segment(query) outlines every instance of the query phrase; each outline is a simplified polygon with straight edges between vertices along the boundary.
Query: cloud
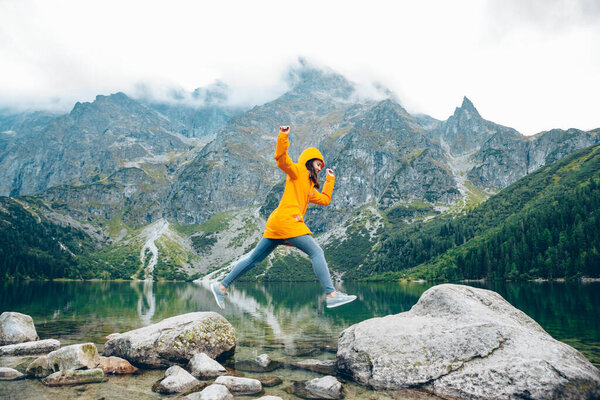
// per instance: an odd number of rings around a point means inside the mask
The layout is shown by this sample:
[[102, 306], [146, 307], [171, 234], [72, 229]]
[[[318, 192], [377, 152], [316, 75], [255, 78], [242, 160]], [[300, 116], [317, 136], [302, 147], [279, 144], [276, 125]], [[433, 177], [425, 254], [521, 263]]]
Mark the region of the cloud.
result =
[[57, 0], [50, 2], [28, 0], [0, 2], [0, 107], [43, 108], [68, 110], [77, 101], [92, 101], [96, 95], [122, 92], [200, 105], [207, 100], [193, 91], [225, 83], [227, 102], [240, 105], [261, 104], [282, 94], [290, 84], [284, 79], [289, 67], [297, 64], [299, 56], [334, 70], [357, 84], [368, 96], [377, 97], [381, 91], [374, 89], [373, 82], [394, 92], [407, 111], [425, 113], [445, 120], [466, 94], [485, 118], [530, 134], [555, 127], [591, 129], [600, 126], [597, 95], [600, 90], [600, 39], [597, 1], [520, 1], [478, 0], [413, 2], [373, 0], [369, 2], [335, 0], [324, 2], [310, 0], [300, 3], [260, 0], [249, 2], [225, 0], [220, 2], [94, 1]]

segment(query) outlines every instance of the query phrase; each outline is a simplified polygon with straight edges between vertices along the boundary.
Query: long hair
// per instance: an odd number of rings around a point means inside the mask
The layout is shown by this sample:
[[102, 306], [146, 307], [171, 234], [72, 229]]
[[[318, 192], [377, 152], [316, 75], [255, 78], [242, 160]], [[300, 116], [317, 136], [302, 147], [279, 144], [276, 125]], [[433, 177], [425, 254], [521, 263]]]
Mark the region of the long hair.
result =
[[309, 178], [314, 184], [317, 189], [319, 189], [320, 185], [317, 174], [313, 166], [313, 161], [317, 160], [321, 160], [317, 158], [313, 158], [306, 162], [305, 166], [309, 172]]

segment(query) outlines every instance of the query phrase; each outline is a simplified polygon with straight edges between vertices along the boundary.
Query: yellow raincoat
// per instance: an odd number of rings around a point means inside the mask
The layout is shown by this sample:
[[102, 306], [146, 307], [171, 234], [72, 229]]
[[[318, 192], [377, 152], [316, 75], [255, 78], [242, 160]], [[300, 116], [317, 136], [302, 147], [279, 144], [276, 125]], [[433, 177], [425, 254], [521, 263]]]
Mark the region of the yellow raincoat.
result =
[[321, 193], [314, 187], [314, 183], [309, 179], [309, 172], [305, 165], [307, 161], [316, 158], [323, 162], [323, 169], [325, 164], [322, 154], [315, 148], [307, 148], [301, 154], [297, 163], [293, 163], [287, 152], [289, 146], [288, 133], [280, 132], [277, 141], [274, 157], [279, 168], [287, 174], [284, 193], [277, 208], [271, 214], [268, 219], [263, 237], [271, 239], [286, 239], [312, 233], [305, 224], [303, 219], [309, 202], [326, 206], [330, 203], [335, 180], [334, 176], [327, 176]]

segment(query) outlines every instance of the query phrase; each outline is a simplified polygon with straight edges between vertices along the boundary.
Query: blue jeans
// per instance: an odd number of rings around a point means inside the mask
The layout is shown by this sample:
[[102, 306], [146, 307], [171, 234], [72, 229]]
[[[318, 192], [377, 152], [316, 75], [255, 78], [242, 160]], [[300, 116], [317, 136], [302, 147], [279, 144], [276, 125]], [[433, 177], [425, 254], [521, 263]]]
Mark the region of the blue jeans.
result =
[[321, 284], [327, 295], [335, 291], [332, 283], [328, 267], [324, 256], [324, 252], [316, 242], [311, 235], [308, 234], [288, 239], [274, 239], [262, 238], [254, 250], [245, 258], [238, 262], [232, 270], [221, 283], [224, 287], [229, 287], [232, 282], [259, 263], [269, 255], [277, 246], [286, 242], [296, 247], [305, 253], [311, 258], [314, 272]]

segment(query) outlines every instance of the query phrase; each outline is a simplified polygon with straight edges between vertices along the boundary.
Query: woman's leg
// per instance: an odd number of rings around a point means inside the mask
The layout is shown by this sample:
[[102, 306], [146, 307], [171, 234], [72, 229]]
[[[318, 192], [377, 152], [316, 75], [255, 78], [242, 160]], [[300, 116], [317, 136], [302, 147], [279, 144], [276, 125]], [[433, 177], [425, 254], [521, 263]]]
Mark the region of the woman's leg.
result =
[[237, 278], [245, 273], [270, 254], [282, 241], [277, 239], [268, 239], [263, 237], [259, 242], [254, 250], [246, 257], [237, 263], [231, 271], [221, 283], [223, 286], [228, 287]]
[[311, 235], [309, 234], [296, 237], [285, 240], [307, 254], [312, 260], [313, 269], [327, 295], [328, 294], [335, 292], [331, 279], [330, 274], [324, 255], [323, 251]]

